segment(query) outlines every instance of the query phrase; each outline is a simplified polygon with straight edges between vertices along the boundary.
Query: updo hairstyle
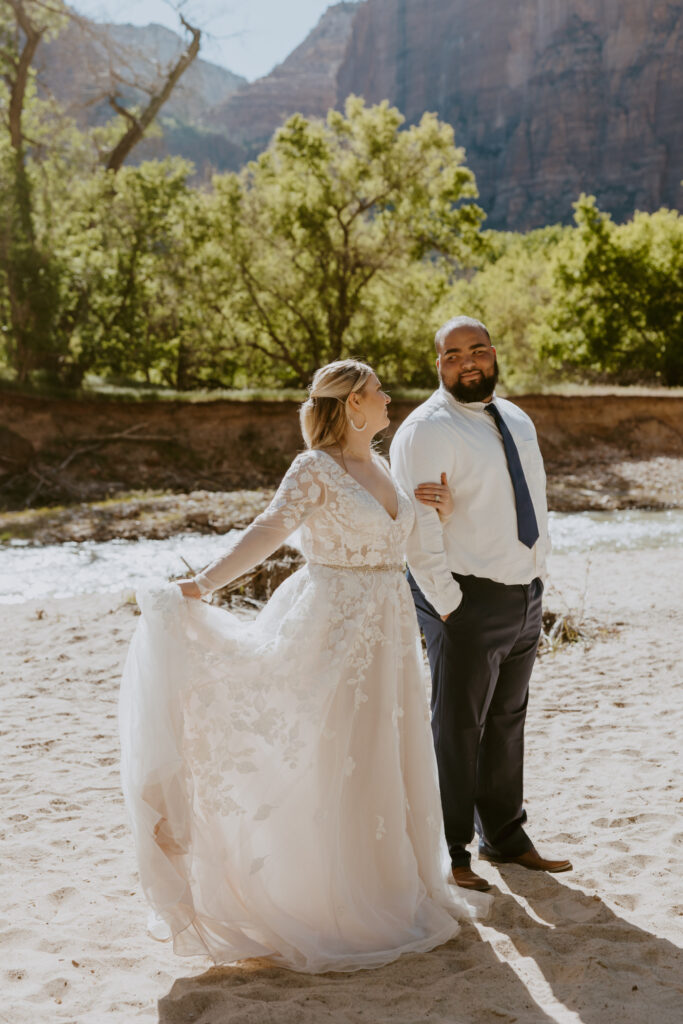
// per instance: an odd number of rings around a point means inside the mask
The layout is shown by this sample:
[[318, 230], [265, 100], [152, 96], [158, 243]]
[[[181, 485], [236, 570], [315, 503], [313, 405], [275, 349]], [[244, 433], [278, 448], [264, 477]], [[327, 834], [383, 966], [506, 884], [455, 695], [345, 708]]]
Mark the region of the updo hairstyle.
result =
[[342, 450], [349, 423], [347, 403], [351, 393], [361, 393], [373, 370], [367, 364], [354, 360], [349, 359], [331, 362], [317, 370], [309, 390], [309, 399], [300, 407], [300, 420], [302, 433], [307, 447], [323, 449], [337, 445]]

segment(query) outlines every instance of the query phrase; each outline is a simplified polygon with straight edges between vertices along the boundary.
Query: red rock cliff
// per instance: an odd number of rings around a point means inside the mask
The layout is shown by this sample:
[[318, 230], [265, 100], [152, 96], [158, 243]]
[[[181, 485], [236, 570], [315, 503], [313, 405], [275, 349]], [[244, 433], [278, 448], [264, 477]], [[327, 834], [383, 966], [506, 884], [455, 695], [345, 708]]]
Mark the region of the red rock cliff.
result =
[[268, 75], [240, 89], [207, 115], [206, 121], [214, 130], [224, 132], [234, 142], [242, 146], [251, 158], [266, 148], [275, 130], [293, 113], [299, 112], [307, 116], [323, 116], [337, 102], [337, 73], [345, 54], [358, 4], [350, 1], [330, 6], [301, 45]]
[[388, 97], [413, 122], [430, 109], [455, 126], [457, 144], [466, 146], [467, 162], [477, 177], [483, 207], [489, 215], [488, 226], [525, 229], [570, 217], [570, 204], [582, 190], [597, 194], [600, 205], [624, 219], [636, 208], [652, 210], [661, 205], [677, 206], [682, 199], [679, 182], [683, 174], [683, 133], [680, 122], [683, 97], [683, 3], [660, 0], [464, 0], [368, 0], [356, 13], [346, 55], [338, 73], [338, 103], [351, 91], [362, 95], [371, 103]]

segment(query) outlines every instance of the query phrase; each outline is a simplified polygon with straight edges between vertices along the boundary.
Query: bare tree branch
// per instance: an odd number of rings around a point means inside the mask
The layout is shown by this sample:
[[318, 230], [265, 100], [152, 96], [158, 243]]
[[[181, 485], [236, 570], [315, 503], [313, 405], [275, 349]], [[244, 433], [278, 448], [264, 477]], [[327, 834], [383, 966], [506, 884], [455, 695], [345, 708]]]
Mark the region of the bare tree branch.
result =
[[138, 125], [138, 120], [129, 110], [121, 105], [115, 95], [110, 95], [107, 100], [114, 111], [126, 119], [134, 127]]
[[106, 161], [106, 168], [115, 172], [119, 170], [128, 155], [144, 136], [145, 132], [170, 96], [178, 81], [197, 56], [200, 46], [201, 30], [190, 25], [183, 16], [179, 15], [183, 26], [191, 33], [192, 38], [188, 45], [168, 74], [161, 90], [151, 96], [147, 105], [138, 118], [117, 104], [116, 97], [109, 97], [110, 104], [120, 113], [124, 114], [130, 126], [109, 155]]
[[15, 66], [15, 72], [14, 79], [8, 83], [10, 89], [9, 116], [10, 139], [12, 147], [17, 154], [22, 154], [24, 141], [22, 129], [22, 116], [26, 91], [31, 65], [36, 51], [44, 33], [45, 29], [37, 29], [27, 14], [24, 4], [18, 0], [7, 0], [15, 15], [18, 24], [25, 38], [24, 43]]

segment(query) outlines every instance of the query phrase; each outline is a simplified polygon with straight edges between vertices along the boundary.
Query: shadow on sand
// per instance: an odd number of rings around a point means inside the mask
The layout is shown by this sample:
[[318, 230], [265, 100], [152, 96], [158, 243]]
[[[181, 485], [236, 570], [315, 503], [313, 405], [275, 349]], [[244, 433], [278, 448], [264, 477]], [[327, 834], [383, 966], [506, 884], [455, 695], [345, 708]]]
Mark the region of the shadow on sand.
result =
[[[498, 932], [494, 945], [482, 939], [473, 925], [464, 925], [458, 938], [431, 953], [404, 957], [387, 967], [348, 974], [305, 975], [274, 967], [265, 960], [246, 962], [238, 967], [216, 967], [194, 977], [179, 978], [158, 1004], [160, 1024], [316, 1024], [327, 1021], [379, 1024], [539, 1024], [569, 1020], [586, 1024], [678, 1024], [683, 1003], [683, 954], [677, 946], [620, 918], [596, 896], [587, 895], [548, 875], [532, 875], [518, 867], [503, 867], [500, 872], [512, 891], [525, 898], [535, 918], [514, 897], [494, 887], [495, 902], [486, 925]], [[503, 955], [528, 976], [528, 958], [536, 965], [534, 988], [542, 988], [543, 1003], [554, 1008], [543, 1010], [510, 964], [499, 959]]]

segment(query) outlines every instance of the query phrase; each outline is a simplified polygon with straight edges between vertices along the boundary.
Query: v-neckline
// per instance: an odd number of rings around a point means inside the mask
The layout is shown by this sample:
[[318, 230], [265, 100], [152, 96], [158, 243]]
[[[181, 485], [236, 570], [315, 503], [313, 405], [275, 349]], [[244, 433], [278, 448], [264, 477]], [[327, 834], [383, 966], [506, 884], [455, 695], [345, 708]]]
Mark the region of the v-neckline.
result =
[[378, 505], [390, 520], [393, 524], [397, 522], [400, 510], [400, 495], [398, 489], [392, 481], [391, 482], [394, 492], [396, 500], [396, 517], [392, 516], [391, 514], [381, 501], [372, 494], [367, 487], [362, 484], [331, 455], [323, 449], [314, 449], [320, 452], [333, 462], [342, 473], [347, 476], [365, 493]]

